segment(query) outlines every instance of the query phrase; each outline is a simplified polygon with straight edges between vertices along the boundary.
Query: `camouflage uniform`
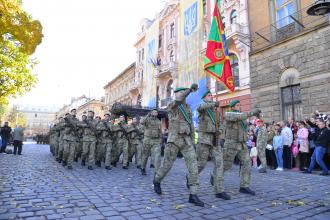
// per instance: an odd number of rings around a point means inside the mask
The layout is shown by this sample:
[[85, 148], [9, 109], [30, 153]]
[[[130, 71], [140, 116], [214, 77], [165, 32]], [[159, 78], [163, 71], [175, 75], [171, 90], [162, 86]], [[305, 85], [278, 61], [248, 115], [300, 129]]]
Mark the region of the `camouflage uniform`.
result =
[[121, 153], [123, 154], [123, 166], [127, 166], [128, 164], [128, 156], [129, 158], [128, 151], [128, 144], [127, 130], [127, 126], [125, 122], [119, 122], [118, 124], [114, 126], [114, 130], [116, 133], [116, 147], [115, 147], [113, 163], [117, 163], [119, 160]]
[[267, 168], [266, 153], [267, 138], [268, 136], [267, 131], [265, 127], [266, 126], [263, 126], [258, 128], [257, 142], [256, 147], [257, 147], [258, 155], [260, 161], [263, 168]]
[[[215, 193], [220, 193], [224, 191], [224, 181], [223, 158], [223, 154], [222, 150], [219, 145], [219, 143], [215, 143], [215, 135], [217, 135], [222, 131], [222, 127], [218, 125], [220, 125], [220, 117], [216, 117], [216, 113], [215, 109], [216, 103], [214, 102], [204, 102], [198, 107], [199, 117], [198, 115], [199, 120], [198, 135], [199, 135], [197, 148], [198, 166], [198, 172], [201, 173], [205, 167], [207, 162], [210, 155], [214, 163], [213, 175], [214, 183], [214, 187]], [[218, 128], [215, 127], [217, 123]], [[215, 121], [218, 120], [218, 122]]]
[[59, 137], [59, 143], [57, 156], [57, 160], [60, 162], [61, 162], [63, 158], [64, 142], [64, 126], [65, 122], [64, 119], [61, 119], [57, 126], [57, 130], [58, 129], [60, 134]]
[[162, 136], [161, 129], [161, 123], [159, 119], [150, 115], [145, 116], [147, 117], [141, 119], [141, 123], [144, 127], [144, 132], [143, 147], [142, 158], [141, 169], [145, 169], [147, 164], [148, 158], [150, 154], [155, 159], [152, 161], [156, 172], [159, 168], [161, 163], [161, 140]]
[[72, 167], [72, 165], [74, 160], [76, 141], [77, 143], [77, 132], [76, 132], [78, 120], [73, 116], [71, 115], [66, 117], [64, 125], [64, 135], [63, 140], [64, 138], [64, 144], [63, 161], [65, 161], [67, 165]]
[[97, 121], [94, 119], [90, 117], [86, 119], [86, 120], [79, 123], [79, 126], [83, 128], [84, 129], [83, 138], [83, 145], [82, 160], [85, 161], [87, 160], [87, 164], [88, 166], [92, 166], [95, 162], [95, 157], [96, 137], [96, 127]]
[[78, 139], [77, 137], [76, 148], [75, 155], [75, 159], [77, 162], [79, 157], [80, 159], [82, 154], [83, 148], [82, 150], [83, 140], [82, 142], [83, 137], [84, 129], [80, 127], [78, 127], [77, 131]]
[[54, 128], [55, 135], [54, 136], [54, 155], [57, 160], [57, 158], [59, 147], [59, 143], [60, 129], [58, 123]]
[[127, 132], [129, 135], [129, 140], [130, 146], [129, 157], [132, 159], [135, 154], [135, 163], [139, 166], [141, 166], [142, 154], [142, 144], [141, 137], [144, 135], [140, 132], [142, 132], [142, 126], [139, 124], [132, 124], [128, 126], [128, 130]]
[[111, 122], [107, 121], [102, 121], [97, 124], [96, 129], [100, 134], [99, 143], [99, 149], [102, 149], [102, 152], [98, 151], [99, 155], [97, 156], [100, 161], [104, 159], [105, 159], [105, 165], [106, 167], [110, 167], [111, 159], [111, 154], [113, 145], [112, 136], [113, 125]]
[[231, 112], [225, 112], [225, 132], [224, 155], [224, 171], [229, 170], [232, 166], [235, 156], [237, 155], [239, 160], [241, 164], [240, 173], [240, 186], [245, 188], [249, 187], [251, 176], [251, 161], [246, 143], [247, 139], [247, 136], [245, 128], [246, 126], [247, 113]]
[[[188, 178], [190, 193], [193, 194], [197, 194], [198, 188], [199, 186], [198, 169], [196, 154], [193, 143], [194, 137], [194, 128], [192, 122], [192, 113], [189, 106], [185, 102], [185, 98], [189, 95], [191, 91], [190, 89], [186, 89], [176, 100], [171, 102], [168, 106], [169, 130], [168, 138], [168, 142], [165, 148], [164, 157], [163, 163], [156, 173], [154, 180], [154, 184], [156, 183], [160, 183], [172, 167], [173, 164], [177, 157], [178, 152], [181, 151], [185, 160], [186, 165], [189, 173]], [[181, 111], [179, 109], [180, 107], [185, 109], [189, 122], [185, 118]]]
[[49, 147], [50, 145], [50, 152], [53, 154], [51, 155], [55, 155], [55, 149], [54, 144], [55, 146], [54, 141], [55, 143], [55, 137], [56, 133], [55, 132], [55, 128], [56, 126], [52, 127], [51, 127], [49, 131], [50, 138], [50, 142]]

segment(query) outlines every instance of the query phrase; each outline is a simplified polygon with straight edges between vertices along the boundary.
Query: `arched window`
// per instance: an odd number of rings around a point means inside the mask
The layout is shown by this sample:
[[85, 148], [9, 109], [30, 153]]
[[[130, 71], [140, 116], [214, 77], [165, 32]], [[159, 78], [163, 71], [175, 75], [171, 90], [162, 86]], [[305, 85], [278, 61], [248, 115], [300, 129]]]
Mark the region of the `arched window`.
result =
[[169, 59], [170, 57], [170, 62], [174, 62], [175, 61], [174, 56], [174, 51], [172, 50], [171, 49], [170, 53], [169, 57], [170, 55]]
[[166, 90], [166, 98], [168, 98], [172, 97], [173, 92], [172, 83], [173, 85], [173, 80], [172, 79], [167, 83]]
[[239, 64], [237, 56], [235, 54], [231, 53], [230, 55], [229, 53], [231, 68], [234, 79], [234, 83], [235, 87], [239, 87]]
[[230, 19], [231, 24], [237, 23], [237, 12], [238, 11], [234, 10], [231, 12]]

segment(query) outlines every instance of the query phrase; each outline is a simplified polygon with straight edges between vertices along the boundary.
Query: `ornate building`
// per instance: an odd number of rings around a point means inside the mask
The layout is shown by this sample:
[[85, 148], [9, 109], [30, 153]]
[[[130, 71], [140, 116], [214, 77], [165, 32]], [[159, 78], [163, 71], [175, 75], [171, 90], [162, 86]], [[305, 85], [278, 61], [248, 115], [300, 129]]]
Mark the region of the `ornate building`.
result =
[[[250, 40], [248, 16], [248, 5], [247, 0], [223, 0], [221, 2], [220, 11], [225, 29], [226, 36], [232, 70], [234, 76], [235, 92], [231, 93], [224, 87], [222, 83], [217, 82], [213, 79], [210, 80], [209, 85], [213, 94], [215, 95], [216, 99], [220, 101], [220, 104], [224, 111], [226, 111], [227, 107], [231, 100], [236, 99], [240, 100], [241, 102], [242, 111], [249, 111], [251, 104], [250, 75], [249, 58], [250, 44]], [[203, 0], [204, 4], [204, 11], [205, 31], [204, 46], [206, 47], [207, 38], [210, 28], [212, 15], [214, 7], [214, 1], [210, 0]]]
[[93, 99], [84, 103], [77, 108], [77, 118], [81, 119], [81, 116], [84, 114], [88, 114], [86, 113], [90, 110], [94, 111], [95, 115], [95, 116], [99, 116], [102, 118], [108, 109], [105, 106], [104, 100], [99, 100]]
[[329, 15], [312, 16], [305, 13], [314, 0], [288, 0], [284, 1], [276, 0], [254, 0], [249, 2], [250, 29], [252, 34], [252, 45], [250, 57], [252, 98], [253, 106], [258, 107], [263, 111], [264, 117], [270, 121], [287, 120], [289, 116], [297, 120], [301, 120], [310, 115], [313, 111], [318, 110], [322, 112], [329, 113], [330, 105], [329, 99], [330, 91], [330, 47], [329, 38], [330, 34]]
[[[104, 88], [105, 92], [105, 106], [108, 108], [112, 106], [115, 102], [120, 102], [123, 104], [131, 105], [137, 103], [137, 98], [139, 97], [134, 95], [139, 91], [136, 85], [135, 70], [136, 64], [135, 62], [130, 65], [124, 70], [114, 79], [107, 84]], [[134, 88], [138, 90], [134, 91]]]

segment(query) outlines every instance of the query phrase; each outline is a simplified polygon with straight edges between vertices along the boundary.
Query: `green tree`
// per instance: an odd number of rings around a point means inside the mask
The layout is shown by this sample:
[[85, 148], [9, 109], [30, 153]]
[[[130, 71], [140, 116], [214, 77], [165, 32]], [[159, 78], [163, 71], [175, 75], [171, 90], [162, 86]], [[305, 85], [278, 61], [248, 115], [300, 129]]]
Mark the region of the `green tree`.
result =
[[8, 99], [18, 95], [22, 95], [31, 90], [37, 84], [37, 76], [31, 73], [31, 72], [35, 64], [37, 63], [35, 59], [31, 59], [29, 55], [33, 54], [36, 48], [41, 42], [43, 36], [42, 33], [42, 27], [39, 21], [33, 20], [26, 12], [21, 9], [20, 1], [14, 0], [0, 0], [0, 105], [8, 105]]
[[14, 125], [18, 125], [18, 124], [22, 126], [22, 127], [26, 127], [27, 125], [27, 120], [25, 116], [22, 112], [19, 112], [17, 106], [14, 105], [10, 110], [7, 117], [7, 120], [12, 127], [14, 127]]

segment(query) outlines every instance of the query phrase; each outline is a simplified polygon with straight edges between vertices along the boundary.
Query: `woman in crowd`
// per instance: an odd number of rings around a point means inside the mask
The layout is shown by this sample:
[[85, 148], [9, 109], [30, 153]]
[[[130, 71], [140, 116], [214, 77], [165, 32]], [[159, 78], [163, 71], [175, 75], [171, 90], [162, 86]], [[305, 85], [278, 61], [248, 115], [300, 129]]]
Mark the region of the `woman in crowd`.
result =
[[273, 142], [272, 142], [276, 157], [277, 161], [277, 171], [283, 171], [283, 138], [281, 134], [281, 126], [279, 125], [275, 125], [275, 136], [273, 138]]
[[272, 124], [266, 124], [268, 136], [267, 138], [266, 155], [267, 160], [268, 164], [268, 167], [269, 165], [271, 169], [276, 169], [277, 166], [277, 162], [275, 153], [274, 149], [272, 145], [273, 145], [273, 137], [275, 136], [275, 132]]
[[309, 133], [305, 123], [304, 122], [300, 122], [299, 124], [299, 128], [297, 134], [297, 143], [299, 151], [300, 165], [300, 170], [306, 170], [308, 166], [308, 162], [309, 144], [308, 137]]

